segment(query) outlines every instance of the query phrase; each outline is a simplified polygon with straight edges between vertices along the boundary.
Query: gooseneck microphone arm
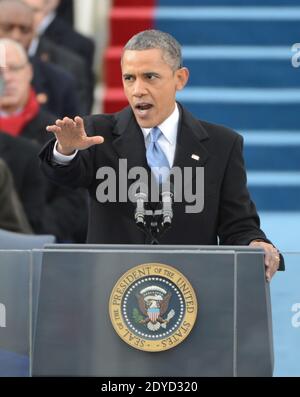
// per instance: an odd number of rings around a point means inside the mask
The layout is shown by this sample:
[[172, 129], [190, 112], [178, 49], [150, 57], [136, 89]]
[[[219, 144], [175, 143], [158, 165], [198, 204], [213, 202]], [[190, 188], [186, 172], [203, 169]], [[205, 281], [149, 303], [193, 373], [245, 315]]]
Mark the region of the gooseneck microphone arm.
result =
[[173, 211], [172, 207], [173, 197], [172, 189], [168, 189], [170, 190], [163, 191], [161, 194], [162, 200], [162, 226], [165, 228], [169, 228], [171, 225], [173, 217]]
[[147, 201], [147, 197], [146, 193], [142, 192], [138, 192], [140, 193], [136, 193], [135, 198], [136, 198], [136, 202], [135, 219], [136, 223], [138, 227], [144, 227], [146, 223], [145, 220], [146, 213], [145, 206], [145, 202]]
[[146, 192], [147, 190], [141, 187], [135, 195], [136, 207], [134, 217], [137, 226], [147, 237], [147, 239], [151, 245], [159, 244], [159, 238], [170, 228], [172, 224], [173, 214], [172, 203], [173, 205], [173, 186], [171, 183], [168, 189], [166, 189], [162, 186], [161, 200], [159, 203], [158, 209], [152, 210], [146, 208], [148, 201], [148, 196]]

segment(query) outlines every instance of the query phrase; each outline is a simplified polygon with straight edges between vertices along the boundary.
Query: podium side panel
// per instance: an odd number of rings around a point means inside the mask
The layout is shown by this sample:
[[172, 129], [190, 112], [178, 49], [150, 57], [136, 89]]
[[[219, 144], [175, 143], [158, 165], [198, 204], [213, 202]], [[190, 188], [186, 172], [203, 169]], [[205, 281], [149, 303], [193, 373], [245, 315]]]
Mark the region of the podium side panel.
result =
[[269, 285], [265, 280], [264, 259], [262, 254], [254, 254], [238, 253], [237, 256], [237, 353], [236, 368], [237, 376], [272, 376], [274, 364], [273, 351], [272, 320], [271, 316], [270, 293]]

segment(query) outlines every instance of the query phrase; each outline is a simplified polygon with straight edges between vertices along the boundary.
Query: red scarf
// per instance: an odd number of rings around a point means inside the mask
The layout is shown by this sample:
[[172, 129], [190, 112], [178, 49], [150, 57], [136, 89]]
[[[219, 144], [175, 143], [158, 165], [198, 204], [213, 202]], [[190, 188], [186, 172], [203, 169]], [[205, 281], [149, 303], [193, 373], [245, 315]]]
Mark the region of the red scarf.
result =
[[27, 103], [24, 108], [20, 113], [16, 115], [6, 116], [0, 116], [0, 130], [9, 134], [13, 136], [20, 136], [24, 128], [31, 120], [35, 118], [38, 113], [40, 109], [40, 106], [37, 100], [36, 95], [33, 89], [31, 89]]

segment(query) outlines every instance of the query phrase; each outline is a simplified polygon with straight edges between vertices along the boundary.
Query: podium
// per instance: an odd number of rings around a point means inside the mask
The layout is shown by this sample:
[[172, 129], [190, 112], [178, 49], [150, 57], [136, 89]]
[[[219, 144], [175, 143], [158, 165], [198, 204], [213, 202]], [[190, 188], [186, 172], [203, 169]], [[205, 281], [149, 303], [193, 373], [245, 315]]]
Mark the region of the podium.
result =
[[[263, 253], [261, 249], [246, 247], [194, 246], [105, 246], [98, 245], [60, 246], [53, 245], [44, 250], [41, 275], [34, 299], [38, 299], [32, 345], [32, 376], [39, 376], [164, 377], [177, 376], [181, 377], [204, 376], [272, 376], [274, 366], [271, 309], [269, 284], [265, 280]], [[150, 352], [135, 348], [122, 340], [114, 328], [110, 316], [111, 294], [118, 281], [127, 272], [139, 265], [156, 264], [170, 267], [181, 273], [192, 285], [197, 301], [197, 316], [192, 329], [183, 341], [175, 346], [163, 351]], [[41, 255], [41, 251], [33, 251], [33, 255]], [[169, 307], [173, 305], [171, 297]]]

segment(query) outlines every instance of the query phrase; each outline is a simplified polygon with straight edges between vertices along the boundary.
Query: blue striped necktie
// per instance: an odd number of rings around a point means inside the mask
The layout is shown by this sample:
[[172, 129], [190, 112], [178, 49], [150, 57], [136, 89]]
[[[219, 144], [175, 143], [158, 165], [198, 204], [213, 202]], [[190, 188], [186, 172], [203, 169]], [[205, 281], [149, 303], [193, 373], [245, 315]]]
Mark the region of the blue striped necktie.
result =
[[[154, 127], [150, 132], [151, 141], [147, 149], [146, 154], [148, 164], [158, 183], [164, 182], [169, 174], [170, 166], [167, 158], [165, 154], [159, 145], [158, 140], [162, 134], [161, 130], [158, 127]], [[162, 166], [164, 168], [159, 170]]]

